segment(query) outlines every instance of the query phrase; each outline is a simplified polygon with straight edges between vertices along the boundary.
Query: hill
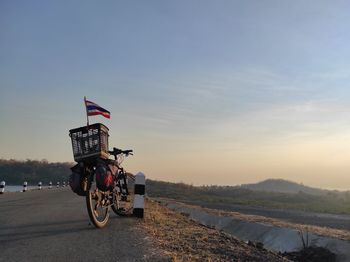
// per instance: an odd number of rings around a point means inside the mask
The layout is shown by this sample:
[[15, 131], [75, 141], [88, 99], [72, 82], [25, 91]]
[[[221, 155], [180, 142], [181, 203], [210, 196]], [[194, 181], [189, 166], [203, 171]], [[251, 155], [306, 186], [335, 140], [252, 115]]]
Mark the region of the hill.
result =
[[313, 195], [321, 195], [325, 194], [329, 191], [328, 190], [318, 189], [320, 188], [315, 188], [296, 183], [291, 181], [280, 179], [268, 179], [257, 183], [249, 184], [242, 184], [241, 187], [253, 190], [273, 192], [290, 193], [297, 193], [302, 192]]

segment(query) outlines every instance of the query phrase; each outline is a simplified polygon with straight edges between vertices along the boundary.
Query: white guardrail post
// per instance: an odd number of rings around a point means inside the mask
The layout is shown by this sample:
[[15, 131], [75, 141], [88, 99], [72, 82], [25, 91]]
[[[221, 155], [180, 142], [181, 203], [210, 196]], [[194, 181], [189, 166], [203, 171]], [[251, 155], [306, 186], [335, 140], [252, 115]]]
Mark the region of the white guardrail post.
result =
[[27, 190], [27, 184], [29, 184], [25, 181], [23, 184], [23, 192], [26, 192]]
[[38, 189], [41, 190], [42, 188], [42, 182], [39, 182], [38, 185]]
[[6, 185], [5, 181], [1, 181], [0, 186], [0, 194], [3, 194], [5, 191], [5, 185]]
[[52, 182], [50, 180], [49, 185], [49, 189], [52, 189]]
[[145, 175], [141, 172], [140, 172], [135, 175], [134, 196], [135, 196], [134, 200], [134, 203], [133, 214], [135, 217], [142, 218], [144, 217], [144, 206], [145, 186]]
[[57, 186], [55, 187], [59, 188], [60, 186], [60, 182], [57, 182]]

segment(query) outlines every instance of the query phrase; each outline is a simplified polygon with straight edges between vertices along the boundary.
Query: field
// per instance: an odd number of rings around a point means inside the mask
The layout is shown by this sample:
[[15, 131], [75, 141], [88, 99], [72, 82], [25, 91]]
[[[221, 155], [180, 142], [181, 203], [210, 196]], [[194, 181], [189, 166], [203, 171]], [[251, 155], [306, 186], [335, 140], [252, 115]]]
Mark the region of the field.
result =
[[186, 201], [197, 201], [204, 202], [208, 204], [222, 204], [237, 205], [255, 207], [263, 207], [277, 209], [283, 209], [322, 213], [341, 214], [350, 214], [350, 191], [345, 192], [333, 191], [326, 191], [321, 195], [314, 195], [305, 193], [301, 191], [296, 193], [286, 193], [262, 191], [258, 191], [240, 187], [220, 186], [204, 186], [198, 187], [180, 183], [172, 183], [149, 180], [147, 182], [147, 192], [150, 197], [163, 197]]

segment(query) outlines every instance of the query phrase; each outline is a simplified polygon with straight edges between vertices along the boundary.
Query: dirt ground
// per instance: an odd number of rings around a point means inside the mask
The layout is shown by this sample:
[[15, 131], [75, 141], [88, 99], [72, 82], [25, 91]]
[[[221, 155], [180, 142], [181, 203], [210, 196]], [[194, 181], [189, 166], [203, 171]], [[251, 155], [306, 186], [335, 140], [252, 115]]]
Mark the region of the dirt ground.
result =
[[146, 203], [145, 220], [143, 224], [146, 231], [159, 246], [163, 249], [165, 254], [170, 256], [173, 261], [269, 261], [273, 262], [282, 261], [290, 261], [285, 258], [266, 250], [258, 245], [250, 245], [232, 236], [220, 231], [203, 226], [191, 220], [186, 216], [175, 212], [148, 199]]

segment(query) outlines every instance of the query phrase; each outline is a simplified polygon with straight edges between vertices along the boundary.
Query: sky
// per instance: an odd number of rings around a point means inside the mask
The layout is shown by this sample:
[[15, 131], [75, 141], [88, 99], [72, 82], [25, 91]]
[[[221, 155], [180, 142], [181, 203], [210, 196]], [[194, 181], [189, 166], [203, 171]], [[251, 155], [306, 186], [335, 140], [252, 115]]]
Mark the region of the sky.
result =
[[135, 155], [125, 160], [124, 166], [132, 172], [142, 171], [151, 179], [190, 183], [196, 185], [233, 185], [256, 182], [269, 178], [281, 178], [318, 187], [334, 189], [350, 189], [350, 15], [350, 1], [258, 1], [155, 0], [151, 1], [33, 1], [2, 0], [0, 7], [0, 158], [29, 159], [46, 159], [50, 161], [73, 161], [69, 130], [87, 124], [83, 96], [111, 111], [111, 120], [98, 116], [89, 118], [91, 123], [102, 122], [110, 128], [110, 145], [125, 149], [134, 149]]

